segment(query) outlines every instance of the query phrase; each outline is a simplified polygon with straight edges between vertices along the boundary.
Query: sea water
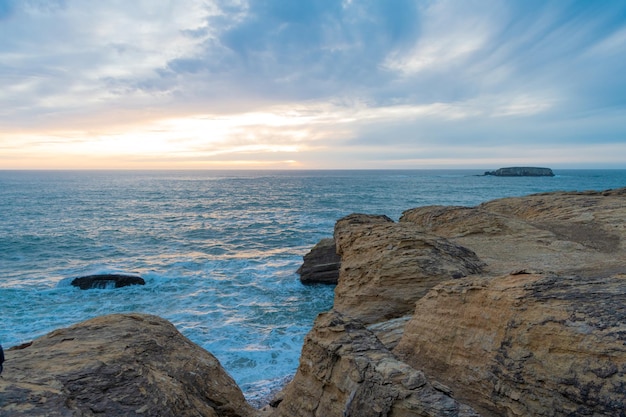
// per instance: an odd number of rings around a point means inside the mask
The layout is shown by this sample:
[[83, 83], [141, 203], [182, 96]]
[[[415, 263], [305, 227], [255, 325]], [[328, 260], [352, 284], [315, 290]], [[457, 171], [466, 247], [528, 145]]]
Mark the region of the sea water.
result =
[[[491, 199], [555, 190], [600, 190], [626, 186], [626, 170], [557, 170], [555, 177], [506, 178], [480, 175], [482, 171], [413, 170], [409, 171], [0, 171], [0, 342], [6, 348], [32, 340], [53, 330], [104, 314], [127, 312], [153, 313], [169, 320], [188, 338], [214, 354], [242, 388], [248, 400], [258, 402], [295, 372], [304, 338], [317, 314], [333, 306], [333, 286], [303, 286], [296, 273], [304, 255], [320, 238], [331, 237], [336, 220], [351, 213], [385, 214], [397, 220], [405, 209], [434, 204], [472, 206]], [[101, 273], [130, 273], [144, 276], [146, 286], [81, 290], [69, 285], [74, 277]]]

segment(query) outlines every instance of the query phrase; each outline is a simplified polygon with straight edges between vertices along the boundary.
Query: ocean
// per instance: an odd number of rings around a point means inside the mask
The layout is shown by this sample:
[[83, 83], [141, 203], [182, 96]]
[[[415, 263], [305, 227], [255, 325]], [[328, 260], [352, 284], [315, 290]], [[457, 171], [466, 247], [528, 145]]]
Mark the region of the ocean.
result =
[[[0, 171], [0, 343], [6, 348], [32, 340], [53, 330], [104, 314], [130, 312], [156, 314], [169, 320], [186, 336], [215, 355], [253, 403], [259, 402], [296, 372], [303, 340], [317, 314], [332, 307], [333, 287], [320, 285], [303, 286], [295, 273], [309, 249], [322, 238], [331, 237], [336, 220], [351, 213], [386, 214], [396, 221], [404, 210], [425, 205], [475, 205], [491, 199], [557, 190], [601, 190], [626, 186], [626, 170], [555, 170], [556, 177], [514, 178], [483, 176], [480, 170], [395, 170], [350, 171]], [[69, 285], [74, 277], [101, 273], [129, 273], [142, 275], [147, 285], [112, 289], [80, 290]]]

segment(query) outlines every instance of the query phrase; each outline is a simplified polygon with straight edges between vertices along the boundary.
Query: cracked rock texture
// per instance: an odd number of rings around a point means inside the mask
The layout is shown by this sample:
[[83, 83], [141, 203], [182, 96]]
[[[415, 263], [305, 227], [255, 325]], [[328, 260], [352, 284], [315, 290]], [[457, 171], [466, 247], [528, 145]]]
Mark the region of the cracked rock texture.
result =
[[334, 234], [338, 253], [341, 257], [340, 277], [335, 292], [334, 309], [358, 319], [367, 324], [395, 318], [412, 313], [416, 301], [423, 296], [434, 286], [446, 280], [457, 279], [483, 271], [484, 264], [474, 252], [447, 239], [423, 231], [410, 223], [396, 223], [384, 216], [376, 216], [353, 214], [339, 220], [336, 224]]
[[[449, 416], [478, 414], [485, 416], [626, 416], [626, 188], [599, 192], [559, 192], [496, 200], [473, 207], [422, 207], [406, 211], [397, 223], [386, 217], [356, 214], [338, 220], [334, 235], [341, 264], [333, 311], [320, 316], [305, 342], [298, 372], [275, 411], [277, 416]], [[408, 387], [402, 381], [421, 381]], [[437, 400], [426, 393], [438, 392]]]
[[6, 353], [5, 369], [0, 380], [0, 416], [182, 416], [241, 417], [253, 415], [253, 409], [246, 403], [240, 390], [215, 357], [184, 337], [167, 321], [155, 316], [135, 314], [102, 316], [67, 328], [56, 330], [19, 349], [9, 349]]
[[274, 417], [328, 417], [335, 416], [354, 417], [401, 416], [450, 416], [469, 417], [478, 415], [469, 407], [454, 400], [447, 388], [440, 384], [434, 385], [428, 381], [423, 372], [412, 368], [395, 357], [361, 322], [344, 316], [340, 313], [333, 311], [320, 315], [305, 342], [299, 369], [294, 380], [289, 384], [284, 393], [284, 398], [275, 411]]

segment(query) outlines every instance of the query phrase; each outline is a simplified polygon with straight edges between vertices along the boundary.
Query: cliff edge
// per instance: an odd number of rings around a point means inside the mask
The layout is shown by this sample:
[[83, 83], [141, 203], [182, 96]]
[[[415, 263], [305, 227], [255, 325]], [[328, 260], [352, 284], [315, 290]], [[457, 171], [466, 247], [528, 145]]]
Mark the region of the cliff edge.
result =
[[601, 192], [559, 192], [496, 200], [473, 207], [429, 206], [406, 211], [397, 223], [383, 216], [353, 214], [337, 221], [334, 237], [341, 263], [333, 310], [320, 317], [306, 340], [298, 372], [284, 392], [284, 399], [276, 406], [275, 416], [440, 416], [465, 415], [500, 416], [626, 416], [626, 398], [626, 188]]

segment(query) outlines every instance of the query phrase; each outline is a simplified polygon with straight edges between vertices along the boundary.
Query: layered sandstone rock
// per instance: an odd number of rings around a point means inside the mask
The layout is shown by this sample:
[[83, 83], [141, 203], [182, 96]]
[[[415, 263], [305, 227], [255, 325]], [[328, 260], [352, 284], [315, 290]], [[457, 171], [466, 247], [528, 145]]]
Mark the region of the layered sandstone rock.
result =
[[376, 337], [359, 322], [336, 312], [329, 312], [319, 316], [311, 333], [307, 336], [296, 376], [284, 392], [284, 398], [274, 413], [273, 417], [367, 417], [390, 416], [406, 417], [413, 416], [478, 416], [471, 408], [453, 399], [448, 388], [440, 384], [429, 382], [424, 373], [400, 361], [389, 352]]
[[518, 274], [492, 278], [470, 278], [440, 285], [419, 301], [413, 318], [406, 327], [403, 337], [394, 352], [409, 364], [451, 387], [457, 398], [470, 404], [485, 415], [518, 416], [621, 416], [626, 411], [626, 275], [596, 279], [536, 274]]
[[424, 231], [447, 238], [474, 251], [480, 259], [487, 263], [487, 271], [494, 276], [521, 269], [551, 271], [565, 274], [574, 273], [586, 276], [600, 276], [622, 271], [626, 264], [624, 243], [626, 236], [626, 189], [598, 192], [559, 192], [496, 200], [472, 208], [435, 206], [418, 208], [406, 211], [400, 219], [400, 223], [409, 223]]
[[255, 411], [246, 403], [240, 390], [215, 357], [181, 335], [169, 322], [154, 316], [135, 314], [103, 316], [68, 328], [56, 330], [21, 348], [6, 351], [6, 361], [0, 384], [0, 416], [178, 416], [243, 417], [253, 415]]
[[472, 251], [447, 239], [426, 233], [408, 223], [399, 224], [384, 216], [372, 216], [356, 214], [339, 219], [335, 227], [335, 239], [337, 246], [337, 252], [341, 257], [340, 279], [335, 290], [334, 309], [369, 324], [402, 316], [413, 311], [415, 302], [437, 284], [450, 279], [458, 279], [481, 271], [484, 264]]
[[[411, 415], [424, 401], [411, 393], [411, 407], [396, 408], [396, 400], [365, 402], [362, 397], [397, 399], [406, 394], [396, 383], [417, 374], [460, 407], [454, 411], [441, 406], [449, 399], [440, 397], [425, 415], [438, 416], [454, 415], [469, 406], [486, 416], [624, 416], [626, 402], [626, 189], [601, 192], [560, 192], [497, 200], [474, 207], [423, 207], [407, 211], [397, 224], [384, 216], [351, 215], [336, 222], [335, 239], [342, 263], [333, 312], [322, 316], [306, 340], [299, 370], [276, 412], [278, 416]], [[390, 380], [377, 372], [381, 360], [393, 362]], [[354, 411], [355, 397], [361, 414]]]
[[528, 415], [623, 415], [626, 408], [626, 262], [626, 188], [601, 192], [559, 192], [496, 200], [474, 208], [454, 207], [424, 207], [405, 212], [401, 220], [423, 230], [443, 236], [474, 251], [487, 265], [483, 274], [460, 281], [443, 283], [417, 302], [415, 313], [395, 351], [401, 358], [452, 387], [459, 397], [487, 415], [523, 416]]

